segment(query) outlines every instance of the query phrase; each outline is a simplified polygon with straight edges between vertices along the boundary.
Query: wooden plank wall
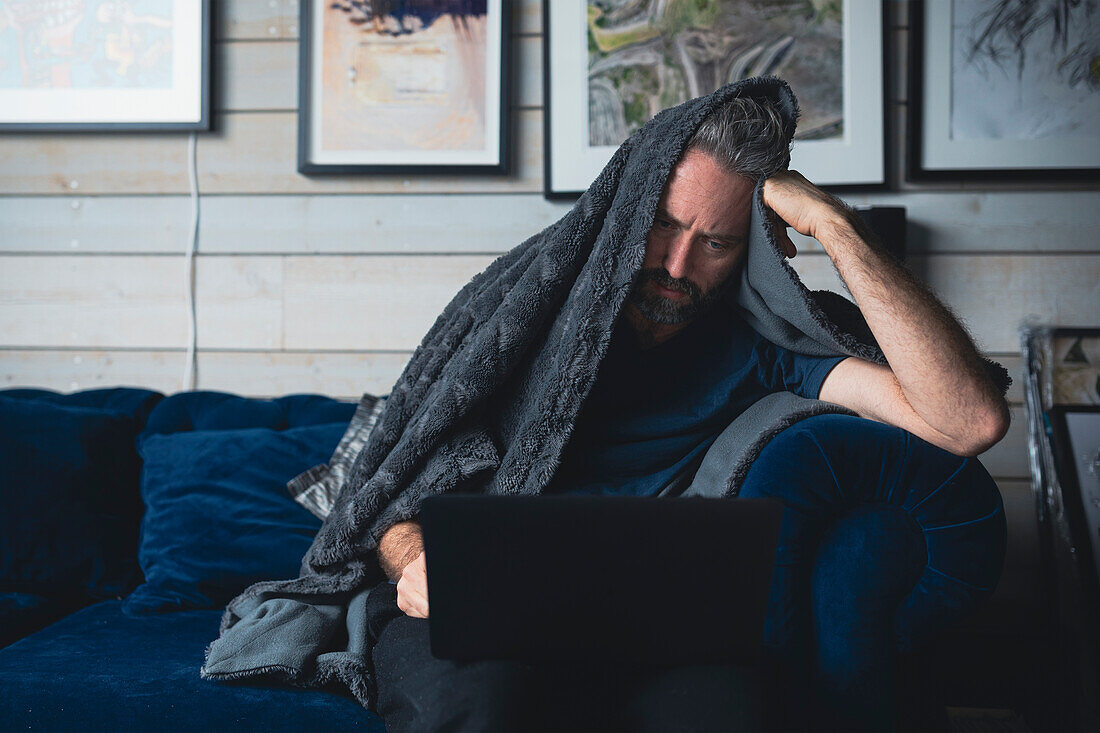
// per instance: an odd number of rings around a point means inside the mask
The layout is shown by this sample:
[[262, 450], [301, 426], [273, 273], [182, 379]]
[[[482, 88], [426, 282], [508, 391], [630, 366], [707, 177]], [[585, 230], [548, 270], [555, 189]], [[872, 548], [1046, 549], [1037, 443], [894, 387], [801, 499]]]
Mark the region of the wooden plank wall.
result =
[[[511, 176], [301, 176], [296, 171], [297, 1], [293, 0], [216, 0], [214, 132], [198, 137], [197, 153], [202, 212], [197, 269], [198, 387], [254, 395], [317, 392], [352, 399], [364, 391], [387, 392], [419, 339], [454, 293], [493, 258], [563, 216], [569, 206], [542, 198], [542, 11], [538, 0], [516, 0], [511, 44], [515, 63], [510, 107], [515, 167]], [[184, 256], [189, 220], [186, 134], [7, 134], [0, 136], [0, 385], [73, 390], [116, 384], [143, 385], [171, 393], [181, 388], [187, 333]], [[911, 221], [910, 262], [969, 327], [982, 349], [1019, 374], [1017, 326], [1027, 317], [1074, 325], [1096, 325], [1100, 294], [1100, 195], [1095, 187], [942, 185], [920, 186], [902, 183], [906, 101], [906, 4], [888, 1], [888, 53], [895, 193], [845, 196], [852, 203], [905, 204]], [[1007, 438], [982, 458], [1006, 493], [1018, 557], [1031, 559], [1034, 541], [1019, 383], [1011, 393], [1015, 423]], [[811, 287], [836, 286], [835, 273], [819, 247], [811, 246], [793, 262]]]

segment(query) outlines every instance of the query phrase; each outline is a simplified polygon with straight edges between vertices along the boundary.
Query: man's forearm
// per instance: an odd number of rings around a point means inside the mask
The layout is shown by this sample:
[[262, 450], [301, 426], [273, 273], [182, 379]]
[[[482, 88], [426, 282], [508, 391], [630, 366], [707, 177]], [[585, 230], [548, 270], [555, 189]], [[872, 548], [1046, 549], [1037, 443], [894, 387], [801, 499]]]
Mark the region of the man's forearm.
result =
[[838, 210], [819, 230], [818, 237], [859, 307], [884, 354], [907, 400], [918, 415], [931, 426], [946, 434], [978, 442], [999, 439], [1007, 422], [1007, 406], [988, 376], [981, 358], [965, 330], [943, 305], [880, 247], [854, 212]]
[[381, 568], [390, 579], [396, 582], [400, 579], [403, 569], [423, 551], [423, 544], [420, 523], [414, 519], [393, 525], [383, 534], [378, 547], [378, 557]]

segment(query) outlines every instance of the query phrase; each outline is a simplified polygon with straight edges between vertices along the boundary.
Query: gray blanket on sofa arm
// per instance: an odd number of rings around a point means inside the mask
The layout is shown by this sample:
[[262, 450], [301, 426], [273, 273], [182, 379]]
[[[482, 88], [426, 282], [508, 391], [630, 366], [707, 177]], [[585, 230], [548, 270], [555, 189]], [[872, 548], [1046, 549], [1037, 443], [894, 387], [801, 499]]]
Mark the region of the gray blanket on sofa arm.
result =
[[[493, 261], [454, 297], [416, 348], [302, 564], [298, 579], [256, 583], [229, 603], [222, 620], [221, 636], [209, 646], [202, 676], [213, 679], [267, 678], [302, 686], [346, 688], [367, 708], [375, 706], [370, 637], [363, 616], [368, 593], [383, 577], [376, 558], [377, 541], [391, 525], [416, 516], [422, 499], [434, 493], [472, 489], [491, 494], [539, 494], [551, 480], [608, 345], [615, 321], [643, 261], [647, 235], [667, 179], [694, 131], [705, 117], [732, 96], [743, 95], [770, 100], [779, 110], [792, 137], [799, 110], [787, 83], [768, 76], [736, 82], [657, 114], [623, 143], [590, 187], [561, 219]], [[810, 292], [782, 256], [763, 199], [761, 182], [754, 191], [748, 250], [733, 306], [765, 338], [787, 349], [814, 356], [848, 355], [886, 363], [859, 310], [843, 296], [824, 291]], [[725, 482], [727, 495], [733, 496], [762, 446], [781, 429], [811, 414], [849, 411], [834, 404], [778, 392], [760, 401], [737, 419], [742, 436]], [[1010, 381], [1004, 367], [988, 361], [991, 376], [1004, 393]]]

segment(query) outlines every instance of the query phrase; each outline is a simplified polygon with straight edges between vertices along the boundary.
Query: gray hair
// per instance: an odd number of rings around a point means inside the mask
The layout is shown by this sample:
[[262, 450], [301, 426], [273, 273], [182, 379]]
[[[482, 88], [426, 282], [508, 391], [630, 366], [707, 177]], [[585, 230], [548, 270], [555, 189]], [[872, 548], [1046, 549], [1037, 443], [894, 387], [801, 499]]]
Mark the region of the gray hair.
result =
[[734, 97], [706, 117], [688, 142], [686, 150], [694, 150], [708, 154], [729, 171], [758, 181], [788, 167], [790, 159], [790, 141], [784, 131], [784, 125], [778, 111], [772, 105], [743, 97]]

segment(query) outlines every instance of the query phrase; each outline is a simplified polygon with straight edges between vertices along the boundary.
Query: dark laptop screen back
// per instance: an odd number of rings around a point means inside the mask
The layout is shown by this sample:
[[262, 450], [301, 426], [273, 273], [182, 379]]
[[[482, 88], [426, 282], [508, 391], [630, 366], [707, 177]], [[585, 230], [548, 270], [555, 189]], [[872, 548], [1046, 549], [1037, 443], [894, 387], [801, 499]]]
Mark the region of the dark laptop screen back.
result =
[[424, 500], [421, 515], [427, 565], [431, 650], [436, 657], [454, 659], [513, 659], [533, 661], [594, 660], [634, 660], [661, 664], [756, 660], [759, 652], [782, 507], [772, 500], [582, 496], [521, 496], [441, 495]]

